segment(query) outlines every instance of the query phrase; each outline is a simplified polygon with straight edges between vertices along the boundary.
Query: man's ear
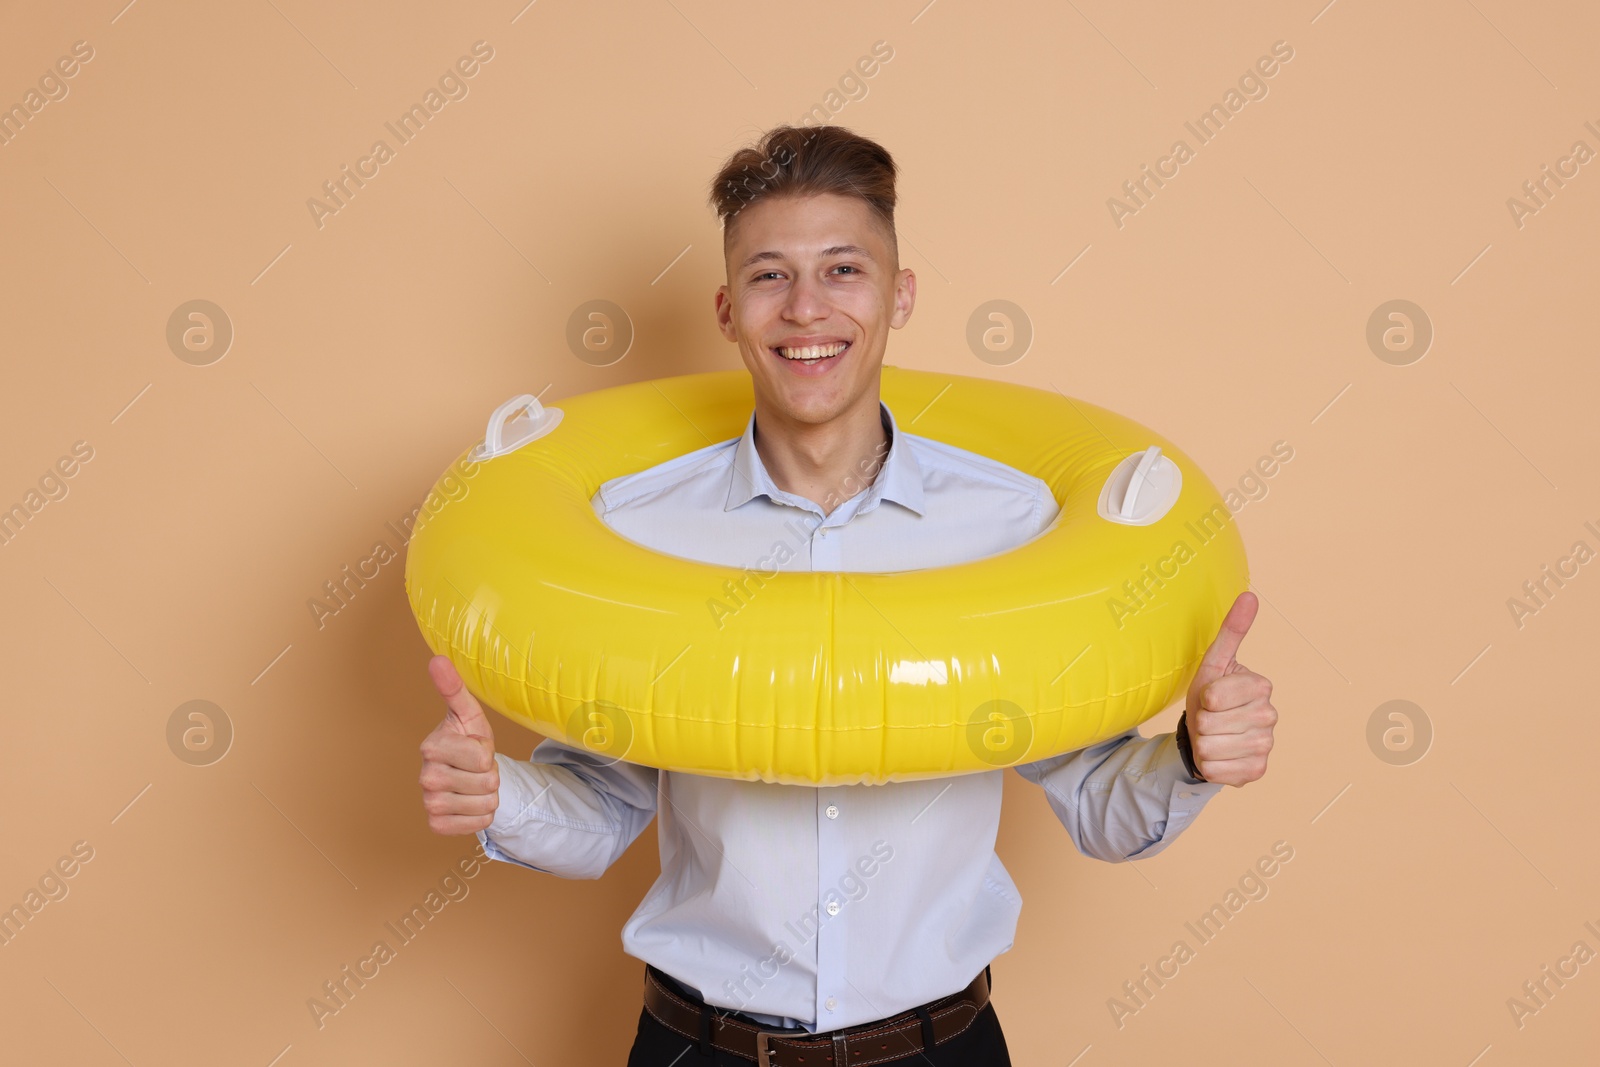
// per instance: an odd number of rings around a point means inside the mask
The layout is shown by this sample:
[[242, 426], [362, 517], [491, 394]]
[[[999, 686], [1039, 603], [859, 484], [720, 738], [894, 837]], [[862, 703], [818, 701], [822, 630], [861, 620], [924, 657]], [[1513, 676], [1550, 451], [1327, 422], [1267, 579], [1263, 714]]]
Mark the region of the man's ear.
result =
[[896, 329], [903, 328], [909, 320], [914, 309], [916, 294], [916, 276], [909, 267], [897, 273], [895, 290], [893, 295], [894, 305], [890, 320], [890, 327]]
[[713, 295], [714, 315], [718, 329], [728, 341], [733, 342], [737, 340], [735, 329], [731, 320], [732, 310], [730, 287], [725, 283], [717, 289]]

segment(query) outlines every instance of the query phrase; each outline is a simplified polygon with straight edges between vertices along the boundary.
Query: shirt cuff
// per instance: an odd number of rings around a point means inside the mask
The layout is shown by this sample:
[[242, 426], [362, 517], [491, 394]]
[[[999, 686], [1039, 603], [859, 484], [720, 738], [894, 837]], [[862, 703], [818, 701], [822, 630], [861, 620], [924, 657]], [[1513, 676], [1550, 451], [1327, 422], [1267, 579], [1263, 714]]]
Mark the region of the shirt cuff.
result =
[[478, 830], [476, 836], [482, 846], [484, 854], [490, 859], [507, 863], [542, 873], [551, 873], [546, 869], [527, 863], [508, 854], [496, 846], [485, 830]]
[[510, 765], [517, 762], [497, 751], [494, 755], [500, 774], [500, 784], [496, 812], [490, 826], [475, 833], [485, 854], [491, 859], [550, 874], [546, 869], [518, 859], [498, 847], [493, 839], [496, 834], [507, 835], [525, 818], [528, 804], [523, 776]]
[[1222, 790], [1223, 783], [1201, 780], [1189, 774], [1177, 746], [1175, 732], [1162, 736], [1162, 747], [1158, 757], [1156, 772], [1164, 781], [1171, 782], [1168, 793], [1169, 811], [1169, 834], [1173, 831], [1172, 821], [1190, 819], [1202, 809], [1208, 800]]

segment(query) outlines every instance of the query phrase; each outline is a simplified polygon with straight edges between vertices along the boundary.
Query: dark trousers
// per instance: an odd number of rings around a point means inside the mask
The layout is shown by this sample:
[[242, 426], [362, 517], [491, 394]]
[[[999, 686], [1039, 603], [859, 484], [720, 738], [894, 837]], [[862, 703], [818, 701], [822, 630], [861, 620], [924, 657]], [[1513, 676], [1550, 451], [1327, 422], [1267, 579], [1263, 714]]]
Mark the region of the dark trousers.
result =
[[[930, 1050], [909, 1052], [905, 1057], [883, 1062], [895, 1064], [915, 1064], [919, 1067], [1010, 1067], [1011, 1063], [992, 997], [983, 1010], [962, 1033]], [[751, 1061], [717, 1049], [709, 1056], [702, 1056], [694, 1040], [683, 1037], [659, 1023], [647, 1010], [641, 1009], [637, 1033], [626, 1067], [751, 1067]], [[707, 1006], [667, 976], [662, 976], [668, 986], [688, 1000], [701, 1006], [703, 1011], [732, 1015], [746, 1022], [772, 1029], [741, 1013]]]

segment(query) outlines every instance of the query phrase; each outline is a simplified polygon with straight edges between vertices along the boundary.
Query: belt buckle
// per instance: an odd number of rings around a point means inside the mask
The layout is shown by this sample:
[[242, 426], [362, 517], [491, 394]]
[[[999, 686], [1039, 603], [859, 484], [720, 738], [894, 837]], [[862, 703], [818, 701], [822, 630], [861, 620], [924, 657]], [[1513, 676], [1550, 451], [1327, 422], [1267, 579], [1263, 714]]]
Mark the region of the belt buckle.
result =
[[759, 1030], [756, 1034], [757, 1067], [774, 1067], [772, 1058], [775, 1054], [768, 1046], [768, 1039], [789, 1036], [785, 1033], [765, 1030]]

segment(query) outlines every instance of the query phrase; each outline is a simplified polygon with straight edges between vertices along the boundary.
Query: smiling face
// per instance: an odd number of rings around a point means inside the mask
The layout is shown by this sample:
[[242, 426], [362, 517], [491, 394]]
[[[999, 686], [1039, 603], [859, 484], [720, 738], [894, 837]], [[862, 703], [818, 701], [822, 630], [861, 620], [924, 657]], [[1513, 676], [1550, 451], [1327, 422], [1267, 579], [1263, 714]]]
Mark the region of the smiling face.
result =
[[771, 196], [742, 209], [733, 221], [733, 239], [726, 249], [727, 282], [715, 294], [716, 319], [726, 339], [736, 342], [753, 380], [758, 421], [765, 412], [785, 422], [825, 424], [866, 404], [876, 409], [882, 363], [890, 328], [899, 329], [908, 321], [915, 301], [915, 277], [910, 269], [898, 269], [886, 230], [863, 199], [824, 193], [805, 197]]

